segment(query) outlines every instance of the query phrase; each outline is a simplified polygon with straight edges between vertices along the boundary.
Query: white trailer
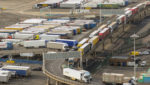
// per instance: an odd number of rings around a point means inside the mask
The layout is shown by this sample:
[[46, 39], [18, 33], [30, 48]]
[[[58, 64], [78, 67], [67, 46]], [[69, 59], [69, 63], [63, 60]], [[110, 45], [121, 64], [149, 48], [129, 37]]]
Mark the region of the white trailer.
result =
[[51, 35], [41, 34], [40, 37], [41, 40], [53, 40], [60, 39], [60, 35]]
[[0, 33], [0, 38], [4, 38], [5, 39], [9, 37], [9, 33]]
[[15, 33], [14, 35], [13, 33], [13, 38], [16, 39], [17, 39], [30, 40], [35, 38], [35, 35], [33, 34], [25, 34], [19, 33]]
[[33, 48], [31, 47], [37, 48], [42, 47], [46, 47], [46, 41], [44, 40], [32, 40], [28, 41], [24, 41], [23, 43], [23, 46], [27, 48]]
[[16, 44], [22, 42], [24, 40], [18, 39], [3, 39], [0, 41], [7, 42], [13, 42], [11, 43]]
[[0, 70], [0, 82], [5, 82], [6, 84], [9, 80], [11, 76], [11, 72], [10, 71], [6, 71]]
[[47, 48], [54, 49], [58, 49], [64, 51], [69, 50], [68, 44], [59, 42], [48, 42], [47, 44]]
[[23, 76], [27, 76], [31, 75], [31, 67], [27, 66], [20, 66], [8, 65], [4, 65], [2, 68], [2, 70], [7, 70], [8, 71], [15, 72], [16, 75]]
[[92, 78], [90, 73], [88, 71], [82, 70], [77, 70], [68, 68], [64, 68], [63, 71], [63, 75], [68, 77], [72, 79], [73, 80], [77, 80], [82, 81], [88, 83], [89, 83]]

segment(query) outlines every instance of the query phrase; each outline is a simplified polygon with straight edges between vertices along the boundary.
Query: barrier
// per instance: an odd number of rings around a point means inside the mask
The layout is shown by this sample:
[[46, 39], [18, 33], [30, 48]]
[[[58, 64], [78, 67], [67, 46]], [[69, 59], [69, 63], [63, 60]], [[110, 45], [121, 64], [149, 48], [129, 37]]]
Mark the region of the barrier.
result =
[[[12, 60], [16, 62], [14, 63], [22, 63], [35, 64], [42, 64], [42, 61], [31, 60], [19, 59], [14, 59]], [[1, 57], [0, 62], [7, 62], [9, 59], [8, 58], [4, 59], [2, 59]]]

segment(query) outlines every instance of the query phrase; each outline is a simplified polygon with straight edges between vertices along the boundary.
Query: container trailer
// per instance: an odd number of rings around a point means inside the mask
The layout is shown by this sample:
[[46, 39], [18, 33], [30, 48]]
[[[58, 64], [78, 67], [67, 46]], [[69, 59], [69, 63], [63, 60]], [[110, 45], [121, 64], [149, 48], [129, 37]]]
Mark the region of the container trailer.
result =
[[110, 32], [110, 28], [104, 28], [103, 30], [99, 32], [99, 34], [100, 40], [104, 39]]
[[84, 44], [78, 49], [79, 53], [80, 51], [82, 55], [84, 55], [88, 52], [89, 52], [91, 48], [91, 44], [90, 43], [86, 43]]
[[124, 74], [112, 73], [103, 73], [102, 76], [102, 81], [107, 84], [111, 84], [114, 83], [119, 84], [123, 84], [124, 80]]
[[7, 70], [12, 72], [13, 71], [14, 72], [15, 70], [16, 74], [16, 75], [23, 76], [27, 76], [31, 75], [31, 68], [27, 66], [18, 66], [10, 65], [6, 65], [2, 67], [2, 70]]
[[98, 42], [99, 40], [99, 36], [94, 36], [88, 41], [91, 45], [91, 47], [95, 46]]
[[0, 49], [6, 50], [10, 50], [13, 49], [13, 43], [11, 42], [0, 42]]
[[53, 35], [41, 34], [40, 37], [41, 40], [53, 40], [60, 39], [60, 35]]
[[109, 25], [108, 26], [110, 29], [112, 33], [116, 28], [117, 30], [118, 25], [117, 22], [113, 22]]
[[76, 46], [78, 43], [79, 42], [75, 40], [65, 39], [58, 39], [54, 42], [60, 42], [68, 44], [69, 47], [76, 47]]
[[48, 41], [44, 40], [30, 40], [28, 41], [23, 41], [23, 46], [27, 48], [35, 48], [46, 47], [46, 42]]
[[89, 39], [87, 38], [82, 39], [78, 44], [77, 47], [81, 47], [84, 43], [87, 43]]
[[16, 33], [12, 35], [14, 39], [19, 39], [28, 40], [32, 40], [36, 37], [35, 36], [34, 34], [24, 34], [20, 33]]
[[47, 44], [47, 48], [53, 49], [57, 49], [60, 50], [65, 51], [69, 50], [68, 44], [59, 42], [48, 42]]

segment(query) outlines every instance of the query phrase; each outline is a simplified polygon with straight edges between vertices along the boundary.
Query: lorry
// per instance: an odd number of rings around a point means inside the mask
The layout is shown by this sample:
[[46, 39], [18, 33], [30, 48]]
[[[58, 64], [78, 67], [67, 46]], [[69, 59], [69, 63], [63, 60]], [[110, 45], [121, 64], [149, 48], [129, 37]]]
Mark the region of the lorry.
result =
[[13, 43], [11, 42], [0, 42], [0, 49], [6, 50], [10, 50], [13, 49]]
[[46, 47], [46, 40], [28, 40], [30, 41], [25, 41], [23, 42], [23, 46], [27, 48], [35, 48]]
[[6, 70], [12, 72], [16, 72], [16, 75], [21, 76], [27, 76], [31, 75], [31, 68], [27, 66], [20, 66], [8, 65], [4, 65], [2, 68], [2, 70]]
[[53, 49], [57, 49], [60, 50], [65, 51], [69, 50], [68, 45], [69, 44], [58, 42], [48, 42], [47, 44], [47, 48]]
[[89, 83], [92, 79], [90, 72], [89, 72], [85, 70], [77, 70], [69, 68], [64, 68], [63, 71], [63, 75], [72, 79], [73, 80], [77, 80], [82, 82]]
[[124, 82], [124, 74], [112, 73], [103, 73], [102, 76], [102, 81], [106, 84], [113, 84], [111, 83], [119, 84], [123, 84]]
[[68, 44], [69, 47], [76, 47], [76, 46], [78, 43], [79, 42], [75, 40], [65, 39], [58, 39], [54, 42], [60, 42]]
[[84, 55], [88, 52], [89, 52], [91, 48], [91, 44], [89, 43], [85, 43], [85, 44], [81, 46], [78, 50], [80, 52], [81, 52], [82, 55]]
[[77, 47], [81, 47], [84, 43], [88, 42], [88, 38], [85, 38], [83, 39], [78, 43]]
[[41, 34], [40, 37], [41, 40], [53, 40], [60, 39], [60, 35], [51, 35]]
[[12, 38], [17, 39], [30, 40], [34, 39], [35, 37], [35, 35], [33, 34], [24, 34], [20, 33], [16, 33], [11, 35], [14, 37]]

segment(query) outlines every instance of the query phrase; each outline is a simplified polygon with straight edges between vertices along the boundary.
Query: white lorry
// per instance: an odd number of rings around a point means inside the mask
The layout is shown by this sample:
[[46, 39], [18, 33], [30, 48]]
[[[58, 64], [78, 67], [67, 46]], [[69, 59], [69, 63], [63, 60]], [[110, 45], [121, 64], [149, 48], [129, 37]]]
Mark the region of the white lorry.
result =
[[92, 78], [90, 72], [89, 72], [85, 70], [77, 70], [68, 68], [64, 68], [63, 71], [63, 75], [72, 79], [73, 80], [77, 80], [82, 82], [89, 83], [90, 82]]
[[58, 35], [51, 35], [41, 34], [40, 37], [41, 40], [53, 40], [60, 39], [60, 36]]
[[60, 50], [65, 51], [69, 50], [68, 44], [59, 42], [48, 42], [47, 44], [47, 48], [53, 49], [57, 49]]
[[46, 41], [44, 40], [28, 40], [30, 41], [25, 41], [23, 42], [23, 46], [27, 48], [33, 48], [31, 47], [36, 48], [45, 47], [46, 45]]

